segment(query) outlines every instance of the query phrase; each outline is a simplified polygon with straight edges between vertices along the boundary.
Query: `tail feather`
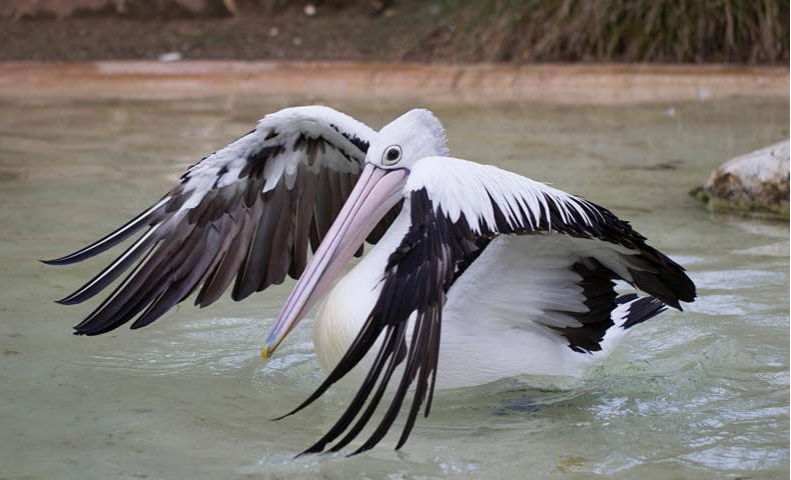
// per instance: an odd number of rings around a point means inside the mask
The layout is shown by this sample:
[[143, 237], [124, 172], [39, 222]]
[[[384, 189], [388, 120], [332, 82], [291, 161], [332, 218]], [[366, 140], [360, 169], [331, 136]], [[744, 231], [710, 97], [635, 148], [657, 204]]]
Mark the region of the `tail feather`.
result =
[[621, 295], [615, 299], [617, 305], [612, 311], [610, 316], [612, 324], [607, 330], [601, 343], [601, 352], [593, 352], [597, 354], [602, 353], [596, 357], [601, 358], [607, 355], [617, 346], [630, 328], [654, 317], [668, 308], [668, 306], [658, 299], [651, 296], [638, 297], [637, 294], [630, 293]]
[[638, 297], [633, 294], [629, 295], [624, 295], [615, 300], [620, 304], [626, 304], [626, 309], [625, 316], [619, 326], [626, 330], [653, 317], [666, 310], [667, 306], [663, 302], [652, 296]]
[[653, 297], [641, 297], [629, 303], [629, 313], [627, 313], [626, 318], [621, 326], [624, 330], [628, 330], [634, 326], [658, 315], [668, 309], [667, 306], [659, 300]]

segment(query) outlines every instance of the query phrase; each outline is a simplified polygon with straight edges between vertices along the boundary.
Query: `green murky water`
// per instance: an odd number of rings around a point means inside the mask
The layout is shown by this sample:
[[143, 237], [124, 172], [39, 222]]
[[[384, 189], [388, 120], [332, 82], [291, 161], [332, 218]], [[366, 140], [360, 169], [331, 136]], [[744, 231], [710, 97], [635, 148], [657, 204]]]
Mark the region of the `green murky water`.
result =
[[[556, 478], [595, 474], [627, 478], [787, 478], [789, 461], [789, 226], [707, 213], [686, 194], [723, 160], [789, 136], [786, 102], [748, 99], [624, 107], [481, 106], [437, 107], [434, 111], [445, 121], [454, 155], [508, 168], [607, 205], [690, 269], [701, 297], [683, 313], [670, 312], [635, 329], [621, 348], [578, 389], [562, 392], [536, 391], [518, 379], [470, 389], [439, 393], [430, 419], [419, 422], [406, 449], [393, 453], [394, 435], [372, 452], [354, 458], [326, 457], [290, 458], [332, 424], [346, 396], [335, 391], [302, 414], [277, 423], [267, 420], [303, 399], [323, 377], [312, 351], [306, 322], [266, 366], [258, 352], [291, 285], [286, 284], [237, 304], [227, 299], [201, 312], [185, 305], [148, 328], [132, 332], [125, 328], [99, 338], [72, 337], [69, 330], [94, 304], [64, 308], [51, 302], [72, 290], [110, 259], [106, 257], [68, 268], [49, 268], [35, 262], [73, 250], [120, 224], [166, 191], [183, 168], [243, 133], [264, 113], [287, 105], [282, 101], [247, 96], [199, 100], [149, 101], [0, 100], [0, 478], [110, 479], [117, 478]], [[359, 104], [333, 104], [378, 128], [409, 105]]]

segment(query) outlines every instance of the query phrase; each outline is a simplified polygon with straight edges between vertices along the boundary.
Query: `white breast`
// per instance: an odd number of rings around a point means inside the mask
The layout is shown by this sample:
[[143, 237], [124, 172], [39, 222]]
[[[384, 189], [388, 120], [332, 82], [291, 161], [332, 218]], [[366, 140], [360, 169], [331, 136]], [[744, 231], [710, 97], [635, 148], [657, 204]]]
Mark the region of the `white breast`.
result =
[[[329, 372], [340, 360], [357, 335], [376, 302], [381, 288], [381, 281], [389, 255], [394, 251], [408, 230], [409, 220], [409, 209], [405, 207], [382, 238], [349, 273], [342, 277], [329, 293], [319, 308], [313, 327], [313, 339], [315, 351], [322, 367]], [[352, 378], [365, 371], [365, 364], [353, 371]], [[375, 346], [372, 350], [373, 354], [379, 347]]]
[[[537, 376], [536, 382], [545, 385], [566, 386], [582, 376], [593, 362], [605, 356], [575, 353], [559, 336], [548, 334], [545, 327], [538, 328], [531, 318], [538, 313], [537, 307], [549, 302], [571, 301], [575, 292], [567, 288], [575, 279], [562, 276], [542, 247], [549, 239], [514, 237], [498, 237], [457, 281], [449, 293], [444, 311], [437, 383], [437, 388], [452, 388], [479, 385], [510, 377], [525, 375]], [[387, 259], [403, 238], [409, 226], [409, 215], [403, 210], [385, 236], [355, 267], [336, 284], [319, 309], [313, 328], [314, 347], [320, 363], [327, 372], [335, 367], [357, 335], [378, 298]], [[357, 386], [379, 348], [376, 344], [364, 361], [347, 376]]]

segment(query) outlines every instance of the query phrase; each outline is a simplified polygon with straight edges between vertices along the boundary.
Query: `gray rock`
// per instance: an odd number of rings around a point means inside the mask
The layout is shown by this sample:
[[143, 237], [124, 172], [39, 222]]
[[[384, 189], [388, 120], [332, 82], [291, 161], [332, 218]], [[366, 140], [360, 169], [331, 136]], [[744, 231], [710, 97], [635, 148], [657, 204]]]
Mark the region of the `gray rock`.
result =
[[705, 202], [710, 210], [739, 212], [764, 217], [789, 218], [789, 140], [733, 158], [726, 162], [712, 172], [704, 186], [692, 191], [691, 194]]

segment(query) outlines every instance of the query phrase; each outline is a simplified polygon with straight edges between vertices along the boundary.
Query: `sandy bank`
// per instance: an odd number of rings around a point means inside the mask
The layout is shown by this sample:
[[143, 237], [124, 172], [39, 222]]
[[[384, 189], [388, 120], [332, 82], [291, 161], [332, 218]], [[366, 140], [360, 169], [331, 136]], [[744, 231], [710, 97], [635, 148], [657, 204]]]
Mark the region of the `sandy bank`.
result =
[[305, 96], [315, 100], [371, 98], [441, 102], [474, 102], [531, 101], [564, 104], [618, 104], [699, 100], [736, 96], [775, 97], [787, 103], [789, 96], [789, 72], [786, 68], [725, 66], [631, 65], [539, 65], [521, 66], [486, 64], [458, 65], [324, 63], [291, 63], [224, 61], [187, 61], [168, 63], [144, 61], [112, 61], [108, 62], [51, 64], [37, 63], [0, 63], [0, 98], [63, 96], [79, 98], [176, 98], [236, 94]]

